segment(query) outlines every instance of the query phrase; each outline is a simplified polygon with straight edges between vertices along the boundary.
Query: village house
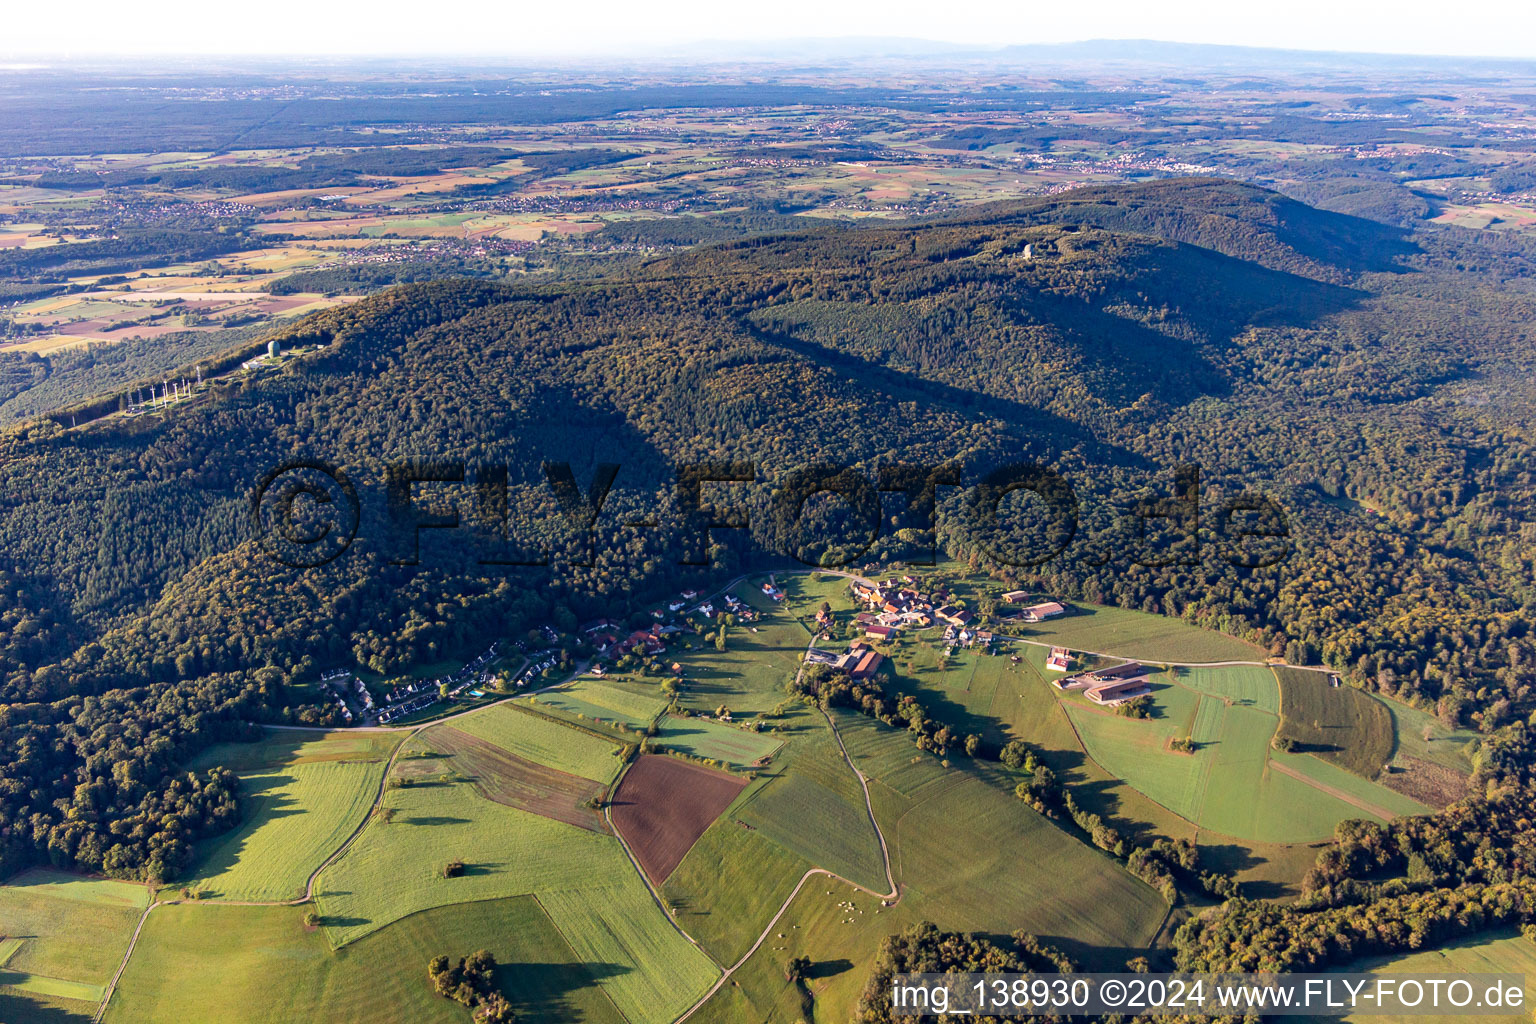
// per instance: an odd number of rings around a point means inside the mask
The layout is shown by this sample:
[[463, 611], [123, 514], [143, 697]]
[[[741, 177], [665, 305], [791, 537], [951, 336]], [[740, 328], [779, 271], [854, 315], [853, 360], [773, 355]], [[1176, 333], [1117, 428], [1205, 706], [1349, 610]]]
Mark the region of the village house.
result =
[[1070, 671], [1072, 659], [1071, 651], [1062, 647], [1052, 647], [1045, 664], [1048, 670], [1064, 672]]
[[964, 626], [971, 622], [973, 615], [967, 610], [947, 605], [936, 610], [935, 615], [942, 620], [954, 626]]

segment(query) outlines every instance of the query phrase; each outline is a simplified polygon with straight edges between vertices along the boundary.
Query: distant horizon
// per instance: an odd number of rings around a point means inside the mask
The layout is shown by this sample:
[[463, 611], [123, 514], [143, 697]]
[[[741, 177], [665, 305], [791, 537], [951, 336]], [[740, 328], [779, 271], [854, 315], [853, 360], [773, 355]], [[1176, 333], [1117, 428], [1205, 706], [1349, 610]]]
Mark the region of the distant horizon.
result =
[[[90, 59], [112, 62], [152, 59], [270, 62], [297, 61], [332, 61], [344, 63], [420, 63], [461, 59], [479, 64], [549, 62], [609, 62], [658, 63], [683, 59], [709, 61], [700, 51], [714, 53], [713, 62], [727, 62], [755, 52], [761, 60], [789, 62], [800, 56], [807, 59], [891, 57], [984, 58], [1031, 50], [1087, 51], [1095, 47], [1107, 49], [1141, 48], [1281, 55], [1303, 54], [1318, 57], [1368, 57], [1483, 62], [1536, 63], [1536, 54], [1462, 53], [1374, 49], [1355, 49], [1135, 37], [1098, 37], [1052, 41], [992, 43], [988, 44], [904, 36], [845, 35], [841, 36], [788, 36], [759, 39], [703, 38], [618, 50], [549, 50], [544, 52], [479, 50], [408, 51], [234, 50], [181, 50], [147, 51], [77, 49], [49, 51], [0, 51], [0, 70], [47, 68], [50, 62]], [[1072, 59], [1134, 60], [1138, 58], [1121, 53], [1082, 54]], [[815, 52], [796, 55], [795, 47], [813, 47]]]
[[192, 0], [149, 0], [135, 6], [87, 0], [72, 18], [33, 5], [7, 14], [8, 44], [0, 44], [0, 65], [86, 58], [209, 57], [550, 60], [649, 60], [693, 50], [762, 50], [786, 43], [814, 44], [818, 51], [883, 42], [953, 53], [994, 51], [1016, 47], [1138, 42], [1342, 54], [1461, 59], [1536, 60], [1536, 5], [1505, 3], [1481, 4], [1475, 17], [1448, 18], [1442, 8], [1417, 0], [1371, 6], [1296, 0], [1281, 11], [1238, 8], [1197, 0], [1158, 5], [1109, 0], [1091, 10], [1046, 6], [1029, 8], [972, 0], [946, 5], [941, 16], [919, 0], [850, 0], [832, 5], [784, 0], [766, 17], [757, 11], [721, 9], [702, 0], [669, 0], [642, 7], [610, 0], [592, 0], [575, 7], [494, 4], [471, 0], [440, 20], [401, 0], [382, 0], [368, 9], [296, 0], [272, 0], [257, 13], [228, 9], [212, 11]]

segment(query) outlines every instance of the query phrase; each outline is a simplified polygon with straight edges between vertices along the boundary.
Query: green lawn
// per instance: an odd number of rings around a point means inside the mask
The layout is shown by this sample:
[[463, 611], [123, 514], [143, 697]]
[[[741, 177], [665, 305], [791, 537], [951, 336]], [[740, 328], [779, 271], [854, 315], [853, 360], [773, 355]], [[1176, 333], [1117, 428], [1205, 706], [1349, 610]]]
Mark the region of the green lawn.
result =
[[453, 721], [454, 727], [495, 744], [516, 755], [556, 769], [601, 783], [611, 782], [620, 767], [617, 746], [592, 735], [525, 711], [515, 705], [501, 704]]
[[[668, 1021], [712, 981], [713, 969], [706, 958], [672, 928], [615, 839], [488, 801], [477, 796], [470, 783], [443, 778], [389, 791], [385, 805], [393, 810], [392, 822], [376, 816], [354, 846], [320, 877], [318, 903], [327, 936], [338, 948], [359, 941], [392, 923], [433, 907], [526, 894], [539, 895], [555, 924], [584, 963], [605, 965], [600, 985], [632, 1024]], [[460, 859], [467, 865], [462, 877], [442, 878], [441, 867], [450, 859]]]
[[593, 977], [619, 970], [611, 965], [589, 964], [574, 952], [535, 898], [521, 897], [451, 906], [416, 914], [333, 953], [321, 932], [302, 925], [303, 908], [178, 905], [158, 907], [151, 915], [105, 1018], [113, 1024], [136, 1024], [143, 1021], [177, 1021], [189, 1024], [286, 1024], [301, 1020], [351, 1024], [409, 1021], [413, 1024], [462, 1024], [469, 1018], [465, 1008], [431, 992], [425, 965], [435, 955], [461, 956], [485, 947], [497, 957], [500, 987], [517, 1005], [518, 1019], [533, 1024], [623, 1024], [624, 1019]]
[[268, 771], [240, 773], [245, 820], [237, 830], [202, 844], [186, 884], [218, 899], [281, 901], [302, 896], [308, 876], [363, 822], [377, 794], [386, 763], [383, 759], [370, 761], [335, 761], [296, 764]]
[[655, 741], [662, 747], [740, 767], [748, 766], [771, 755], [784, 744], [784, 740], [770, 732], [757, 733], [747, 729], [695, 717], [683, 718], [668, 716], [662, 719]]
[[0, 1019], [8, 1024], [89, 1019], [121, 958], [140, 915], [150, 898], [148, 887], [125, 882], [88, 879], [49, 870], [33, 869], [18, 875], [0, 889], [0, 935], [6, 936], [8, 954], [0, 971]]

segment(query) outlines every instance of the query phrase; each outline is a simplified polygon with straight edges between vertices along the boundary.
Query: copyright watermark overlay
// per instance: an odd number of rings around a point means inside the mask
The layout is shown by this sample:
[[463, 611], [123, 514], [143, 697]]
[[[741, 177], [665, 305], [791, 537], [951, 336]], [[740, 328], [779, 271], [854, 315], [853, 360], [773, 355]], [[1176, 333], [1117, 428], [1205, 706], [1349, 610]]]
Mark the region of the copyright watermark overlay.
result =
[[901, 1018], [988, 1016], [1006, 1018], [1040, 1015], [1229, 1016], [1248, 1015], [1330, 1017], [1376, 1014], [1407, 1016], [1507, 1015], [1527, 1019], [1524, 974], [1384, 974], [1338, 973], [1182, 974], [1128, 973], [1042, 974], [967, 973], [895, 975], [887, 989], [891, 1016]]
[[[253, 529], [273, 559], [294, 569], [321, 567], [346, 553], [366, 521], [375, 525], [385, 561], [406, 567], [421, 564], [425, 532], [465, 530], [475, 561], [485, 566], [550, 566], [549, 534], [558, 532], [570, 544], [562, 556], [570, 566], [597, 565], [596, 538], [651, 533], [679, 565], [709, 566], [711, 549], [723, 531], [745, 531], [768, 549], [816, 568], [840, 569], [862, 560], [883, 536], [919, 534], [932, 539], [908, 564], [934, 565], [941, 507], [948, 527], [999, 566], [1034, 568], [1071, 553], [1091, 566], [1117, 558], [1141, 567], [1198, 566], [1211, 557], [1247, 570], [1275, 566], [1292, 551], [1289, 515], [1263, 492], [1227, 489], [1217, 500], [1206, 500], [1199, 466], [1177, 465], [1157, 493], [1137, 495], [1119, 504], [1113, 529], [1085, 529], [1082, 504], [1072, 482], [1051, 467], [1024, 462], [1001, 465], [970, 477], [955, 463], [886, 465], [873, 468], [818, 463], [770, 473], [752, 461], [681, 463], [633, 482], [618, 516], [610, 500], [626, 483], [621, 464], [599, 463], [582, 481], [567, 462], [546, 462], [514, 479], [512, 466], [452, 459], [403, 458], [383, 465], [380, 483], [371, 489], [372, 516], [346, 472], [325, 460], [295, 457], [263, 473], [250, 498]], [[535, 491], [550, 509], [531, 529], [517, 502]], [[658, 508], [635, 508], [635, 500], [657, 501]], [[518, 514], [529, 537], [516, 538]]]
[[363, 511], [357, 490], [343, 470], [319, 459], [293, 458], [270, 469], [258, 480], [249, 502], [253, 530], [275, 562], [294, 568], [317, 568], [337, 559], [350, 547], [360, 528]]

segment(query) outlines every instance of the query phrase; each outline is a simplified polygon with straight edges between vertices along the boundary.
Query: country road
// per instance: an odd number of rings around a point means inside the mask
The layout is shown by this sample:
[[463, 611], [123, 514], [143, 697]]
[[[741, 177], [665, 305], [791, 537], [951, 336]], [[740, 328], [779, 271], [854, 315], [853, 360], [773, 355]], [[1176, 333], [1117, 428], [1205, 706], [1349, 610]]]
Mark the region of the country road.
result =
[[[866, 776], [855, 765], [829, 712], [818, 704], [817, 708], [823, 714], [845, 760], [859, 782], [864, 796], [868, 817], [880, 847], [889, 890], [885, 893], [878, 893], [825, 869], [813, 868], [804, 873], [750, 948], [736, 963], [725, 969], [714, 985], [691, 1007], [673, 1023], [682, 1024], [716, 994], [738, 969], [742, 967], [759, 949], [807, 882], [815, 876], [826, 876], [883, 901], [894, 903], [900, 900], [899, 887], [894, 878], [887, 841], [875, 816]], [[803, 675], [806, 662], [802, 663], [796, 679]], [[814, 635], [807, 649], [815, 649]]]

